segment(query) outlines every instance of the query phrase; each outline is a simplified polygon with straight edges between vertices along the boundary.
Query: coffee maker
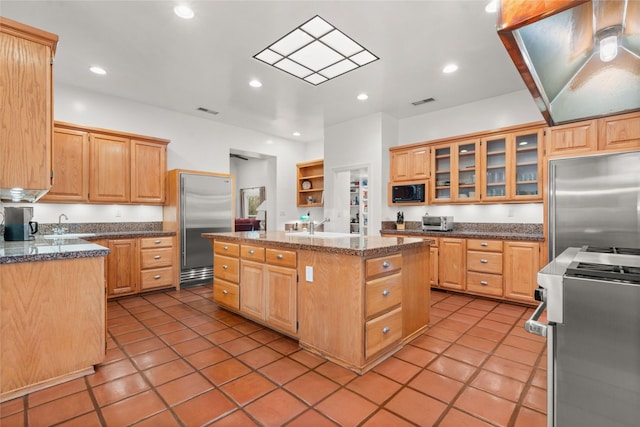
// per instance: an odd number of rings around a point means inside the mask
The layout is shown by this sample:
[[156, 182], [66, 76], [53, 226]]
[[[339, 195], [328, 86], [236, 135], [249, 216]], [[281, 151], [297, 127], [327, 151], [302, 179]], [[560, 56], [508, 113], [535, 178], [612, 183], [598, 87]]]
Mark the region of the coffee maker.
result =
[[4, 207], [4, 220], [5, 224], [4, 231], [4, 241], [24, 241], [33, 240], [35, 235], [38, 231], [38, 223], [30, 220], [33, 218], [33, 207]]

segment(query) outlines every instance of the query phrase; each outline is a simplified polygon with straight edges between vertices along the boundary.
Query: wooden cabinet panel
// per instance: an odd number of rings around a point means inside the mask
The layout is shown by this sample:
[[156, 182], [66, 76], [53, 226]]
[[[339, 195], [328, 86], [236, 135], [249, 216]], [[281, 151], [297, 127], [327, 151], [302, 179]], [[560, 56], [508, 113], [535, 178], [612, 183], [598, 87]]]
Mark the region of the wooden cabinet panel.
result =
[[285, 267], [296, 268], [296, 251], [289, 251], [285, 250], [268, 248], [266, 250], [265, 259], [268, 264], [280, 266]]
[[173, 271], [173, 266], [165, 267], [146, 270], [141, 271], [141, 290], [146, 290], [155, 288], [166, 287], [172, 286], [174, 282]]
[[324, 180], [324, 160], [316, 160], [307, 162], [299, 163], [296, 165], [297, 171], [297, 185], [296, 183], [297, 193], [296, 198], [298, 207], [319, 207], [323, 206]]
[[239, 283], [239, 261], [237, 258], [233, 258], [215, 254], [214, 257], [214, 276], [221, 278], [221, 279], [235, 283]]
[[511, 241], [504, 244], [504, 273], [505, 297], [511, 299], [529, 302], [535, 302], [534, 297], [534, 291], [537, 287], [537, 273], [540, 269], [540, 244], [536, 242], [529, 242]]
[[[2, 163], [0, 170], [0, 189], [8, 189], [17, 187], [27, 190], [48, 190], [51, 185], [51, 154], [53, 117], [52, 102], [53, 87], [52, 76], [53, 56], [58, 37], [53, 34], [27, 26], [5, 18], [0, 18], [0, 100], [1, 109], [0, 144], [0, 156]], [[3, 193], [3, 198], [11, 195]]]
[[551, 127], [546, 130], [546, 156], [551, 157], [587, 154], [594, 152], [597, 148], [597, 123], [595, 119], [590, 121], [578, 122], [569, 124]]
[[442, 144], [433, 147], [431, 160], [434, 177], [431, 181], [431, 202], [438, 203], [462, 202], [468, 203], [480, 200], [479, 184], [480, 164], [480, 140], [469, 140], [454, 143]]
[[244, 313], [262, 320], [264, 319], [265, 312], [264, 279], [264, 263], [242, 260], [241, 266], [240, 299], [240, 310]]
[[496, 274], [501, 274], [503, 265], [502, 260], [502, 253], [471, 251], [467, 251], [467, 270]]
[[130, 196], [130, 174], [129, 139], [108, 135], [90, 134], [90, 189], [89, 200], [97, 202], [128, 203]]
[[503, 296], [503, 276], [500, 274], [491, 274], [468, 271], [467, 274], [467, 283], [466, 281], [467, 291], [487, 295], [498, 297]]
[[256, 246], [242, 244], [240, 249], [241, 253], [241, 258], [244, 259], [251, 260], [259, 262], [265, 262], [265, 248]]
[[214, 241], [214, 253], [232, 257], [238, 257], [240, 252], [240, 245], [238, 244], [219, 241]]
[[140, 249], [147, 249], [159, 247], [173, 247], [173, 242], [174, 236], [166, 236], [164, 237], [156, 237], [140, 238]]
[[377, 317], [367, 322], [365, 328], [365, 358], [368, 358], [389, 346], [399, 341], [402, 337], [402, 309], [398, 308], [390, 312]]
[[88, 202], [89, 188], [89, 140], [87, 132], [60, 128], [54, 128], [53, 148], [52, 152], [53, 168], [53, 185], [42, 201]]
[[131, 140], [131, 162], [130, 166], [131, 174], [131, 194], [130, 201], [135, 203], [158, 204], [162, 204], [165, 199], [165, 176], [167, 167], [166, 152], [166, 144], [160, 144], [147, 141], [135, 140]]
[[137, 239], [116, 239], [107, 241], [110, 252], [107, 258], [107, 292], [108, 296], [120, 296], [120, 295], [137, 293], [139, 289], [138, 285], [139, 269], [137, 260], [138, 258], [138, 252]]
[[271, 265], [266, 265], [266, 307], [265, 320], [271, 325], [283, 331], [293, 333], [297, 333], [297, 273], [295, 269], [287, 268]]
[[393, 181], [404, 181], [412, 179], [411, 177], [410, 156], [409, 150], [404, 150], [402, 151], [395, 151], [391, 152], [390, 159], [390, 179], [393, 183]]
[[503, 242], [499, 240], [479, 239], [467, 239], [467, 250], [483, 251], [496, 252], [502, 252], [503, 248]]
[[619, 151], [628, 150], [636, 150], [640, 149], [640, 113], [633, 113], [602, 118], [598, 120], [598, 150], [613, 150]]
[[431, 246], [430, 249], [430, 286], [435, 287], [439, 286], [439, 270], [438, 266], [439, 260], [439, 248], [436, 246]]
[[172, 265], [173, 252], [173, 248], [153, 248], [149, 249], [141, 250], [141, 255], [140, 259], [141, 263], [141, 269], [149, 269], [168, 266]]
[[368, 259], [365, 262], [366, 279], [382, 274], [398, 271], [402, 269], [402, 254], [394, 254], [386, 256]]
[[392, 182], [399, 181], [426, 180], [429, 176], [430, 163], [429, 148], [425, 146], [408, 149], [391, 151], [390, 168], [390, 179]]
[[365, 298], [365, 317], [368, 318], [382, 312], [387, 310], [396, 305], [401, 304], [402, 300], [402, 274], [399, 273], [369, 281], [366, 283]]
[[465, 239], [451, 238], [441, 238], [439, 246], [439, 259], [440, 287], [458, 290], [465, 290], [465, 286], [466, 266], [465, 267], [466, 244]]
[[213, 297], [214, 301], [224, 306], [237, 310], [239, 310], [240, 305], [239, 302], [239, 288], [237, 284], [234, 284], [214, 277], [213, 290]]

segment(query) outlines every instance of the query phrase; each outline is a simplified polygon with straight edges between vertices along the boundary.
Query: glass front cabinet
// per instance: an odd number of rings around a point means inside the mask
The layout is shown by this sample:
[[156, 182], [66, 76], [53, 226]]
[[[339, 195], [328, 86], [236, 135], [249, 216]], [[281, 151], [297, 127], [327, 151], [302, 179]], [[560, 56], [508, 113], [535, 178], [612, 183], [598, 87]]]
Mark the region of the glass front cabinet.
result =
[[471, 202], [478, 201], [480, 197], [477, 178], [480, 165], [479, 141], [464, 141], [456, 143], [432, 147], [432, 169], [434, 179], [431, 180], [432, 190], [432, 203], [461, 202]]

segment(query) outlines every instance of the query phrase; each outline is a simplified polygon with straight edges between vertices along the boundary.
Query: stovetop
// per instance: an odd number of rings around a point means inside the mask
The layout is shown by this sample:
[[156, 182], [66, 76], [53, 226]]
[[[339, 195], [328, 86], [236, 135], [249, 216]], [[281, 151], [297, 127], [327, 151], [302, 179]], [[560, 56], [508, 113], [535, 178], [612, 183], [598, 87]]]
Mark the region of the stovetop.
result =
[[581, 277], [595, 279], [600, 279], [619, 282], [632, 283], [640, 284], [640, 248], [595, 247], [589, 246], [584, 246], [576, 255], [572, 261], [567, 267], [565, 275], [569, 277]]

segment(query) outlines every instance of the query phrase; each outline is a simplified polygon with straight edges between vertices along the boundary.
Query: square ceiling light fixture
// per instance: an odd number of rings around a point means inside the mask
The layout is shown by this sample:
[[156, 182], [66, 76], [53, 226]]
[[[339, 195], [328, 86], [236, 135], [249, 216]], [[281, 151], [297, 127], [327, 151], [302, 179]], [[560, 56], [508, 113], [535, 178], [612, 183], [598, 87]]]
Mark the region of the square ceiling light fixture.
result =
[[318, 85], [347, 72], [356, 69], [379, 59], [349, 37], [320, 17], [316, 15], [253, 57], [314, 85]]

